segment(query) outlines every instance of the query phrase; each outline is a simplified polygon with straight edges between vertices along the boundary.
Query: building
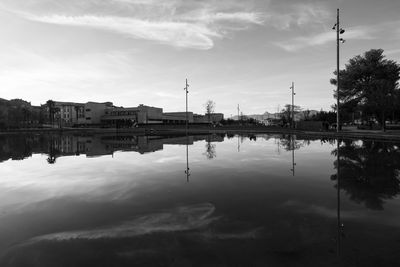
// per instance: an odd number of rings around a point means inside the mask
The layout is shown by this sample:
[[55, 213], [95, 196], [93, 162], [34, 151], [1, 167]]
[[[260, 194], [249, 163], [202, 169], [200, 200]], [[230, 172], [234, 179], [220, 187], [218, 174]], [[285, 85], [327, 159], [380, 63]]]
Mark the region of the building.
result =
[[87, 102], [84, 107], [84, 119], [79, 120], [78, 124], [86, 124], [97, 125], [101, 124], [103, 115], [106, 115], [107, 110], [114, 108], [112, 102], [96, 103], [98, 102]]
[[194, 123], [217, 123], [221, 122], [224, 118], [223, 114], [221, 113], [212, 113], [210, 114], [201, 115], [199, 114], [195, 114], [193, 115]]
[[147, 124], [162, 123], [163, 115], [162, 108], [153, 107], [147, 106], [141, 104], [137, 107], [131, 107], [127, 108], [121, 107], [116, 107], [105, 109], [105, 115], [101, 117], [102, 123], [109, 126], [117, 126], [115, 127], [124, 126], [129, 127], [138, 124]]
[[[44, 123], [56, 125], [61, 127], [64, 126], [72, 126], [79, 123], [77, 122], [81, 119], [85, 117], [83, 113], [85, 104], [81, 103], [55, 101], [51, 101], [51, 105], [49, 102], [41, 106], [41, 109], [44, 116]], [[53, 118], [50, 117], [53, 115]]]
[[194, 121], [194, 117], [193, 112], [166, 112], [168, 113], [163, 113], [163, 119], [162, 117], [163, 123], [170, 124], [185, 124], [187, 119], [188, 123], [193, 123]]

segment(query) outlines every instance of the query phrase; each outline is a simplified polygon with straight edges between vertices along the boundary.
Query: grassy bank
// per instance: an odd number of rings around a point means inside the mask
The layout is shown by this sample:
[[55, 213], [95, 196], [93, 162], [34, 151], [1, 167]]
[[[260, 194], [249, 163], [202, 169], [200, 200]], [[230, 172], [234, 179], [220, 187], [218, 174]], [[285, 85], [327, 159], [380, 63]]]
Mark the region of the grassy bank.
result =
[[[338, 133], [334, 131], [314, 131], [300, 130], [277, 127], [253, 126], [222, 126], [218, 127], [198, 126], [190, 125], [187, 131], [190, 134], [211, 134], [215, 133], [220, 134], [292, 134], [325, 138], [339, 138], [362, 139], [400, 141], [400, 131], [394, 130], [383, 132], [384, 131], [361, 130], [344, 130]], [[63, 129], [55, 128], [17, 129], [5, 131], [0, 131], [0, 134], [6, 135], [11, 134], [33, 133], [37, 134], [56, 133], [87, 134], [111, 134], [113, 133], [118, 134], [147, 135], [182, 135], [186, 134], [186, 128], [182, 125], [147, 125], [143, 127], [131, 128], [61, 128]]]

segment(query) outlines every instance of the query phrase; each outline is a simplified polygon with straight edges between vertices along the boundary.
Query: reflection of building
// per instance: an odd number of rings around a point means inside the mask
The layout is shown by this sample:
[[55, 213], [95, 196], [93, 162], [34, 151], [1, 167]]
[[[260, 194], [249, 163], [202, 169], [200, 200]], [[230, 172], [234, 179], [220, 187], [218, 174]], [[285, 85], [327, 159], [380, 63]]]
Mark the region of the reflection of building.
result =
[[103, 134], [101, 135], [83, 136], [73, 135], [54, 135], [26, 136], [22, 135], [8, 136], [0, 136], [0, 162], [11, 158], [16, 160], [29, 157], [34, 153], [49, 154], [49, 162], [55, 163], [57, 158], [64, 156], [83, 155], [91, 157], [106, 155], [111, 155], [116, 151], [134, 151], [142, 154], [162, 150], [165, 145], [191, 145], [195, 142], [205, 140], [208, 142], [220, 142], [224, 140], [224, 135], [215, 135], [175, 136], [140, 136]]

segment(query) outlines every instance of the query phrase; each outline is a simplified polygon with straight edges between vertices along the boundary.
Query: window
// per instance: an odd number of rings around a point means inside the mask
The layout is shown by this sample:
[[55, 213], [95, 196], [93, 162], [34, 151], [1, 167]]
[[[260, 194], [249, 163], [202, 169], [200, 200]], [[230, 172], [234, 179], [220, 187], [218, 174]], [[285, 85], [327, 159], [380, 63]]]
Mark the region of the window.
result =
[[87, 109], [84, 111], [89, 112], [91, 111], [91, 109]]
[[86, 117], [86, 120], [91, 120], [91, 117]]

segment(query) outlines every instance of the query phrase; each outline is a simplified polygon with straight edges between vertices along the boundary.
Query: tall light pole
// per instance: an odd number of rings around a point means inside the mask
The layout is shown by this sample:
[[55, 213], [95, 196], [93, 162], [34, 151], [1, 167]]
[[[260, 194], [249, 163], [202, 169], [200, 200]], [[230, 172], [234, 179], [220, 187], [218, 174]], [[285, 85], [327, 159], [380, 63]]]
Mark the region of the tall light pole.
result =
[[188, 133], [188, 87], [189, 87], [187, 79], [186, 78], [186, 82], [184, 90], [185, 90], [186, 100], [186, 136]]
[[292, 82], [292, 86], [290, 87], [292, 94], [292, 98], [291, 113], [291, 128], [294, 128], [294, 94], [295, 96], [294, 89], [294, 82]]
[[238, 121], [240, 121], [240, 117], [239, 112], [240, 110], [239, 103], [237, 107], [238, 115]]
[[339, 132], [339, 125], [340, 121], [339, 110], [340, 101], [339, 100], [339, 90], [340, 86], [339, 75], [339, 71], [340, 65], [339, 67], [340, 56], [340, 52], [339, 45], [340, 47], [340, 42], [344, 43], [346, 41], [342, 38], [340, 38], [340, 34], [342, 34], [346, 31], [344, 29], [340, 28], [339, 9], [337, 9], [337, 21], [335, 25], [334, 25], [332, 29], [337, 31], [336, 32], [337, 38], [336, 37], [337, 47], [337, 120], [336, 118], [337, 125], [336, 130], [337, 128], [337, 132]]

